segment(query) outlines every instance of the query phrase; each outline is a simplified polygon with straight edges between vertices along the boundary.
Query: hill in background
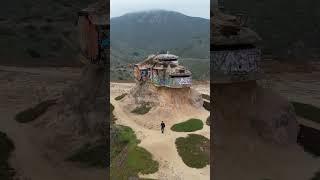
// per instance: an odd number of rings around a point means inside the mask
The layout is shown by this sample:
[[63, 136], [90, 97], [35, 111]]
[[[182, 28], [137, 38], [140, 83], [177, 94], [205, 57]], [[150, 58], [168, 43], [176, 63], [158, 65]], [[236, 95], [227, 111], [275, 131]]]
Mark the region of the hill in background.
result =
[[112, 18], [110, 23], [111, 33], [111, 79], [115, 80], [124, 79], [131, 79], [132, 73], [132, 69], [128, 68], [128, 65], [144, 60], [148, 55], [167, 50], [180, 57], [180, 63], [192, 70], [194, 79], [207, 79], [209, 75], [210, 21], [207, 19], [196, 17], [191, 17], [174, 11], [158, 10], [152, 10], [150, 11], [145, 11], [125, 14], [123, 16]]

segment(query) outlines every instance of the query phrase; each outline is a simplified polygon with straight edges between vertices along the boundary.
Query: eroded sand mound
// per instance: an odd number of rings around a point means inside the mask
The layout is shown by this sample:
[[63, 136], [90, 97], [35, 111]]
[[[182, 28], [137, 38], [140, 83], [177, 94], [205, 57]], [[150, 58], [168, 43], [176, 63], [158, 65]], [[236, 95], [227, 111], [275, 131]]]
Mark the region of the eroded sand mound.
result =
[[149, 102], [156, 106], [169, 106], [174, 109], [181, 110], [181, 107], [186, 106], [191, 106], [197, 108], [198, 108], [202, 107], [203, 103], [202, 98], [200, 93], [191, 88], [175, 88], [159, 87], [155, 87], [154, 85], [147, 83], [141, 83], [143, 84], [138, 84], [130, 91], [129, 96], [133, 98], [136, 104], [140, 104], [145, 102]]
[[158, 119], [168, 120], [179, 117], [183, 120], [183, 116], [188, 117], [198, 113], [203, 110], [203, 100], [201, 94], [195, 90], [191, 88], [175, 89], [163, 87], [155, 87], [154, 85], [147, 83], [142, 84], [138, 84], [130, 90], [127, 96], [122, 100], [124, 105], [126, 104], [124, 108], [127, 113], [134, 115], [131, 111], [140, 106], [144, 104], [149, 104], [151, 107], [151, 111], [144, 115], [146, 121], [138, 123], [149, 128], [159, 128], [159, 123]]

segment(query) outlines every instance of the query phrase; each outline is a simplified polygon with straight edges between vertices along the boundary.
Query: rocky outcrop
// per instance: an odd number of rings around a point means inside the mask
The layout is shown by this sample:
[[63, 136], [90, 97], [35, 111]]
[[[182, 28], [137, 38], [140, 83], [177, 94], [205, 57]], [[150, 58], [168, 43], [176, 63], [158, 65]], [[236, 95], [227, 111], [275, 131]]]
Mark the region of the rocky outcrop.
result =
[[177, 109], [184, 106], [191, 106], [197, 108], [201, 108], [203, 105], [203, 100], [201, 94], [191, 88], [173, 88], [161, 87], [157, 87], [150, 83], [146, 82], [138, 82], [136, 86], [131, 90], [128, 96], [133, 98], [135, 102], [135, 104], [142, 104], [147, 103], [154, 106], [162, 106], [171, 107]]

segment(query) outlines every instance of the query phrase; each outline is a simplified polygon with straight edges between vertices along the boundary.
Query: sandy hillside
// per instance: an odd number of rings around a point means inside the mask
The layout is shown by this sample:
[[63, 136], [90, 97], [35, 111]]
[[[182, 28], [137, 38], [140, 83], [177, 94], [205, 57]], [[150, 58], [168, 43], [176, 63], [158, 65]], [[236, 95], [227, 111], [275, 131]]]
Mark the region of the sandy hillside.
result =
[[1, 116], [0, 127], [0, 131], [7, 133], [9, 137], [15, 144], [15, 149], [10, 160], [11, 166], [16, 169], [22, 180], [28, 179], [37, 180], [80, 180], [105, 179], [106, 174], [105, 170], [81, 168], [76, 167], [56, 157], [51, 157], [46, 154], [47, 150], [46, 147], [39, 143], [42, 139], [45, 130], [41, 129], [35, 128], [29, 124], [22, 124], [18, 123], [14, 120], [14, 116], [19, 112], [36, 104], [46, 99], [55, 98], [60, 96], [62, 91], [80, 77], [81, 69], [73, 68], [23, 68], [0, 66], [0, 112]]
[[[140, 115], [134, 115], [129, 111], [133, 109], [128, 108], [127, 104], [130, 104], [129, 100], [125, 98], [119, 101], [113, 99], [123, 93], [127, 93], [136, 85], [133, 83], [111, 83], [111, 103], [115, 106], [114, 114], [118, 119], [115, 123], [131, 127], [134, 130], [141, 142], [140, 146], [148, 150], [152, 154], [154, 159], [159, 162], [159, 170], [157, 173], [149, 175], [141, 175], [141, 177], [154, 178], [161, 180], [192, 180], [199, 179], [203, 180], [210, 179], [210, 166], [200, 169], [191, 168], [185, 165], [178, 153], [175, 144], [176, 137], [185, 137], [188, 133], [173, 132], [169, 128], [174, 124], [185, 121], [191, 118], [200, 118], [204, 123], [209, 115], [209, 112], [202, 108], [190, 108], [186, 110], [184, 107], [172, 109], [173, 113], [167, 113], [171, 115], [166, 115], [163, 107], [160, 107], [153, 109], [148, 113], [142, 116]], [[196, 134], [200, 134], [210, 139], [210, 126], [205, 125], [203, 129], [192, 133]], [[201, 88], [201, 91], [209, 93], [209, 84], [207, 84], [206, 89], [204, 85], [198, 85], [194, 87], [194, 89]], [[159, 126], [162, 120], [166, 123], [166, 129], [164, 134], [161, 134]]]

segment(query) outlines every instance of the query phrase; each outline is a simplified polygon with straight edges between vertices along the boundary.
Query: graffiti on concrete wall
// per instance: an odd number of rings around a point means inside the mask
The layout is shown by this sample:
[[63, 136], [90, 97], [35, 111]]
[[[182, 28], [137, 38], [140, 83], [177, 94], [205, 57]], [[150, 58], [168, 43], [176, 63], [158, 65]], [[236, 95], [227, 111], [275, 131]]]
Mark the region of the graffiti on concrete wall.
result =
[[146, 81], [148, 77], [148, 70], [147, 69], [143, 69], [142, 68], [141, 73], [140, 77], [141, 75], [141, 80]]
[[178, 78], [175, 78], [175, 80], [176, 84], [181, 85], [190, 85], [191, 83], [191, 77], [182, 77]]
[[231, 74], [229, 75], [238, 74], [244, 74], [252, 72], [256, 72], [259, 71], [260, 54], [260, 50], [254, 48], [252, 49], [239, 50], [225, 51], [213, 51], [211, 55], [213, 64], [213, 71], [216, 73], [222, 73], [226, 75]]
[[151, 82], [158, 86], [173, 87], [188, 86], [192, 84], [192, 78], [190, 77], [174, 77], [174, 78], [167, 76], [163, 76], [162, 72], [161, 72], [154, 70], [152, 72], [151, 79], [150, 77]]

